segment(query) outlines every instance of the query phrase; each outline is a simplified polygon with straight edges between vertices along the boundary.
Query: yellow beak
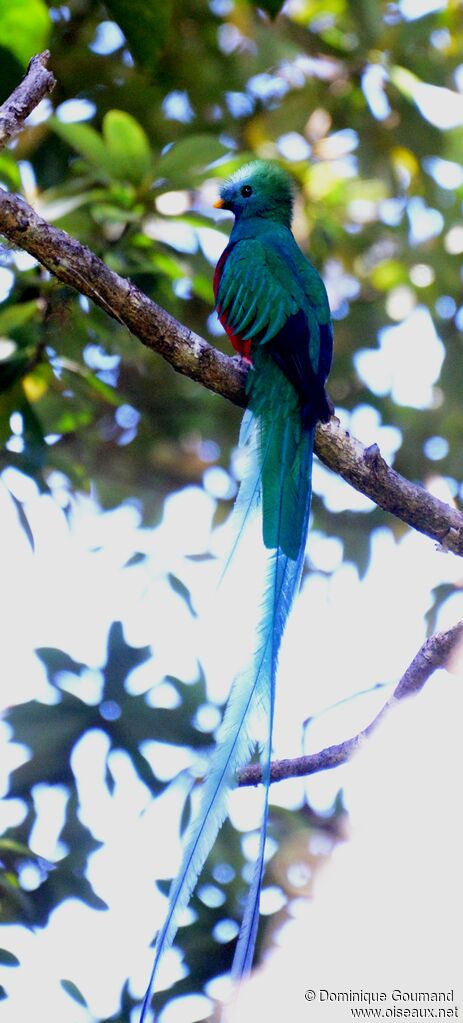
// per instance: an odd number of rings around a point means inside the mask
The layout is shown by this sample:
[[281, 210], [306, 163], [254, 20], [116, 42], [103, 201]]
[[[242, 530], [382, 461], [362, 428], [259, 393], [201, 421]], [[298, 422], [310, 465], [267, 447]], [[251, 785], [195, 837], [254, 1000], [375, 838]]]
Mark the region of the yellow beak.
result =
[[213, 205], [214, 208], [220, 209], [224, 208], [225, 205], [224, 200], [220, 199], [218, 199]]

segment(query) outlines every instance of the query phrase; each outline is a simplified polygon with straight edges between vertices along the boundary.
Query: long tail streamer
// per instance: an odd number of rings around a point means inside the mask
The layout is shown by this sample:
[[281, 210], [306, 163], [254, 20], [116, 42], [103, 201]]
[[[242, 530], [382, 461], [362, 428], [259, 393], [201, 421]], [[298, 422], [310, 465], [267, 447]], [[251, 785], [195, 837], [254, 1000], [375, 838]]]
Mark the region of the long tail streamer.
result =
[[268, 419], [260, 407], [254, 408], [251, 394], [251, 407], [257, 416], [246, 413], [240, 441], [250, 447], [250, 465], [240, 488], [233, 513], [234, 527], [231, 561], [244, 533], [246, 525], [258, 508], [262, 509], [267, 560], [266, 582], [257, 630], [256, 648], [250, 664], [235, 678], [202, 791], [198, 812], [188, 831], [181, 868], [171, 887], [166, 919], [157, 937], [153, 966], [139, 1021], [144, 1023], [151, 999], [160, 959], [173, 942], [181, 915], [188, 901], [227, 812], [227, 794], [236, 782], [237, 772], [248, 763], [255, 747], [252, 725], [255, 717], [263, 715], [266, 722], [266, 738], [261, 758], [264, 789], [264, 807], [258, 854], [233, 963], [232, 976], [238, 980], [251, 969], [258, 925], [260, 896], [265, 862], [276, 675], [279, 649], [287, 618], [301, 579], [310, 510], [312, 460], [314, 431], [302, 429], [299, 408], [282, 417]]

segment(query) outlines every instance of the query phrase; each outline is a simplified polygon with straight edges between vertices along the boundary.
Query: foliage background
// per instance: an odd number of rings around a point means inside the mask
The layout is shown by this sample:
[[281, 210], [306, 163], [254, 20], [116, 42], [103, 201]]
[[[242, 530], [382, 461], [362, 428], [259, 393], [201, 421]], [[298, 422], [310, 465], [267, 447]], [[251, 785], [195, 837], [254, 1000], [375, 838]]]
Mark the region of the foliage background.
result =
[[[181, 320], [228, 351], [212, 310], [211, 269], [226, 240], [229, 223], [211, 209], [219, 180], [250, 156], [278, 158], [291, 171], [299, 187], [294, 232], [327, 280], [335, 322], [336, 354], [329, 389], [342, 422], [366, 442], [376, 441], [402, 474], [431, 486], [443, 499], [461, 502], [463, 408], [461, 403], [463, 200], [463, 22], [460, 2], [301, 0], [255, 4], [244, 0], [166, 0], [161, 4], [80, 1], [47, 5], [41, 0], [11, 0], [0, 5], [0, 93], [5, 98], [18, 83], [31, 56], [48, 45], [58, 83], [51, 101], [42, 104], [14, 145], [0, 155], [0, 182], [27, 197], [45, 218], [69, 231]], [[33, 260], [3, 245], [0, 270], [0, 416], [2, 491], [31, 546], [38, 541], [30, 495], [48, 495], [74, 530], [86, 499], [107, 514], [122, 507], [137, 522], [117, 567], [127, 574], [153, 555], [147, 537], [165, 518], [165, 496], [194, 485], [207, 494], [216, 526], [224, 519], [237, 485], [232, 457], [240, 411], [174, 372], [95, 307], [49, 277]], [[152, 798], [165, 796], [171, 780], [150, 763], [146, 743], [153, 738], [202, 753], [210, 747], [215, 714], [204, 720], [208, 696], [201, 666], [175, 679], [166, 664], [162, 673], [149, 647], [129, 643], [119, 622], [110, 624], [106, 656], [85, 664], [70, 653], [44, 646], [37, 653], [43, 666], [41, 698], [12, 706], [5, 714], [5, 738], [26, 748], [9, 779], [5, 807], [23, 808], [0, 840], [5, 999], [15, 957], [7, 949], [11, 925], [44, 928], [59, 904], [75, 898], [104, 913], [105, 901], [89, 880], [87, 865], [99, 844], [97, 829], [86, 826], [74, 755], [86, 735], [104, 735], [105, 784], [109, 798], [116, 791], [117, 755], [123, 750]], [[241, 834], [227, 823], [207, 869], [202, 897], [194, 897], [192, 922], [178, 936], [188, 966], [168, 997], [199, 991], [229, 966], [243, 891]], [[406, 528], [343, 487], [335, 497], [324, 470], [317, 476], [312, 525], [319, 539], [338, 538], [311, 566], [326, 581], [339, 570], [341, 553], [362, 577], [368, 570], [374, 537], [387, 530], [399, 543]], [[320, 819], [303, 794], [294, 813], [279, 807], [273, 824], [284, 848], [319, 831], [334, 842], [341, 835], [342, 801], [340, 795]], [[46, 859], [33, 835], [40, 812], [39, 793], [52, 790], [65, 795], [57, 855]], [[160, 561], [164, 591], [174, 593], [184, 622], [194, 617], [189, 579], [173, 556]], [[443, 601], [459, 601], [459, 571], [451, 569], [437, 581], [427, 613], [427, 626], [433, 626]], [[140, 995], [127, 981], [117, 1010], [115, 993], [112, 1020], [127, 1021]], [[281, 863], [276, 876], [284, 908], [295, 892]], [[83, 995], [64, 977], [66, 996], [90, 1019]], [[210, 533], [193, 549], [193, 563], [208, 562]], [[5, 606], [11, 605], [13, 579], [2, 577]], [[98, 686], [90, 696], [83, 683], [98, 670]], [[130, 885], [136, 851], [119, 883]], [[230, 929], [219, 938], [210, 934], [224, 918]], [[19, 636], [22, 630], [20, 593], [15, 618]], [[103, 525], [95, 552], [107, 541]], [[153, 684], [171, 696], [153, 697]], [[153, 614], [153, 650], [159, 638]], [[132, 682], [144, 665], [139, 690]], [[382, 673], [372, 664], [371, 682]], [[346, 696], [357, 687], [346, 679]]]

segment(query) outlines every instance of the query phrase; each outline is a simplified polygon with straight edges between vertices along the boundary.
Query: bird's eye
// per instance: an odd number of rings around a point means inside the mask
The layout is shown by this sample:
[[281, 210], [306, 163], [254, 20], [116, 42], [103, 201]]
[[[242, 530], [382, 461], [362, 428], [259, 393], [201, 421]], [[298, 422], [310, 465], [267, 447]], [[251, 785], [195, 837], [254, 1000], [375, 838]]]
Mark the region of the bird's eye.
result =
[[252, 195], [253, 190], [251, 186], [249, 185], [244, 185], [241, 189], [241, 195], [245, 198], [247, 198]]

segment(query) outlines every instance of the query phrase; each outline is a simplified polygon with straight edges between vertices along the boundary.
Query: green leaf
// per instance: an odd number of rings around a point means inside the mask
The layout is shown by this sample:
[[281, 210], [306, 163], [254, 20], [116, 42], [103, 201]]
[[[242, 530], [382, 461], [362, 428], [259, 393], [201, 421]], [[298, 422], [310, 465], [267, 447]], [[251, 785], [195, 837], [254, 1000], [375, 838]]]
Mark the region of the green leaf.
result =
[[185, 269], [178, 259], [168, 253], [161, 251], [154, 251], [151, 260], [154, 267], [162, 274], [173, 280], [182, 279], [185, 275]]
[[198, 274], [193, 277], [192, 282], [193, 292], [204, 301], [210, 305], [214, 305], [214, 296], [211, 278], [202, 274]]
[[[43, 783], [56, 784], [65, 784], [72, 780], [72, 774], [69, 763], [71, 752], [75, 744], [88, 728], [94, 727], [98, 720], [96, 711], [69, 693], [64, 693], [59, 703], [51, 706], [32, 701], [13, 708], [8, 715], [8, 719], [14, 731], [17, 741], [27, 746], [31, 751], [31, 759], [16, 769], [11, 776], [11, 792], [20, 795], [26, 795], [39, 777]], [[53, 745], [49, 742], [53, 733]]]
[[157, 3], [146, 3], [146, 0], [133, 0], [129, 3], [125, 0], [106, 0], [106, 6], [108, 11], [124, 33], [134, 59], [144, 65], [150, 67], [165, 44], [172, 14], [172, 5], [171, 0], [163, 0]]
[[11, 52], [25, 67], [33, 55], [46, 47], [51, 25], [49, 13], [44, 0], [5, 0], [0, 5], [0, 45]]
[[130, 212], [124, 209], [119, 206], [115, 206], [108, 203], [98, 203], [92, 207], [92, 218], [99, 224], [113, 224], [124, 225], [128, 223], [140, 223], [140, 211], [138, 208]]
[[[121, 623], [115, 622], [109, 631], [107, 661], [103, 671], [104, 683], [101, 707], [109, 702], [117, 705], [121, 716], [108, 719], [95, 707], [62, 689], [59, 704], [46, 705], [35, 701], [13, 707], [5, 718], [13, 730], [14, 740], [30, 749], [32, 758], [11, 772], [10, 795], [22, 797], [26, 796], [37, 777], [47, 784], [68, 784], [72, 778], [70, 759], [74, 747], [85, 732], [96, 727], [104, 730], [110, 738], [112, 747], [127, 750], [130, 754], [144, 742], [158, 736], [165, 742], [190, 746], [194, 748], [208, 748], [211, 744], [211, 737], [197, 730], [194, 721], [197, 710], [206, 700], [205, 682], [202, 676], [194, 683], [183, 683], [176, 679], [166, 678], [178, 691], [180, 698], [179, 705], [171, 709], [150, 707], [143, 695], [132, 695], [127, 691], [126, 680], [130, 673], [150, 657], [150, 648], [132, 648], [126, 644]], [[57, 671], [69, 670], [76, 675], [79, 665], [63, 652], [43, 648], [38, 651], [53, 685], [57, 685], [55, 677]], [[161, 790], [163, 786], [139, 758], [133, 764], [153, 792]], [[61, 840], [66, 841], [64, 832]]]
[[93, 201], [93, 195], [91, 190], [90, 192], [77, 195], [69, 196], [69, 198], [59, 198], [53, 201], [47, 201], [46, 197], [42, 196], [41, 207], [41, 214], [48, 222], [55, 222], [60, 220], [81, 207]]
[[372, 46], [381, 31], [382, 25], [381, 9], [380, 5], [372, 4], [370, 0], [351, 0], [350, 6], [350, 10], [355, 20], [356, 29], [364, 45]]
[[39, 307], [36, 299], [18, 304], [8, 305], [0, 311], [0, 335], [8, 335], [17, 328], [21, 327], [39, 314]]
[[177, 184], [187, 184], [193, 181], [195, 174], [203, 171], [209, 165], [227, 152], [227, 147], [214, 136], [205, 134], [198, 134], [178, 141], [164, 154], [160, 158], [156, 167], [156, 174]]
[[459, 127], [445, 133], [445, 145], [442, 155], [449, 160], [452, 160], [458, 163], [463, 163], [463, 128]]
[[62, 979], [60, 982], [61, 986], [66, 993], [75, 1001], [83, 1007], [87, 1007], [87, 1003], [86, 1000], [75, 983], [67, 979]]
[[87, 162], [104, 174], [109, 180], [112, 176], [111, 162], [104, 141], [97, 131], [88, 124], [78, 123], [63, 123], [53, 116], [48, 123], [53, 129], [68, 145], [85, 158]]
[[4, 181], [11, 190], [20, 191], [21, 189], [21, 179], [18, 165], [12, 154], [7, 151], [0, 153], [0, 180]]
[[125, 399], [121, 394], [108, 384], [103, 381], [93, 372], [86, 367], [63, 356], [60, 360], [60, 364], [63, 369], [76, 376], [83, 379], [89, 387], [94, 393], [114, 407], [118, 407], [124, 404]]
[[191, 614], [196, 618], [197, 614], [192, 604], [190, 592], [186, 586], [177, 576], [172, 573], [168, 573], [167, 577], [170, 584], [175, 593], [185, 602]]
[[35, 552], [35, 542], [32, 530], [22, 502], [18, 500], [14, 494], [10, 493], [10, 497], [15, 507], [18, 519], [21, 526], [30, 545], [32, 552]]
[[24, 857], [30, 860], [36, 859], [36, 854], [32, 852], [30, 848], [24, 844], [8, 838], [2, 838], [0, 841], [0, 857], [5, 860], [9, 857]]
[[[76, 431], [81, 427], [88, 426], [92, 421], [94, 417], [91, 409], [75, 407], [63, 408], [62, 413], [55, 419], [53, 424], [55, 432], [59, 434], [72, 433]], [[70, 406], [70, 401], [67, 406]]]
[[152, 160], [150, 147], [146, 134], [138, 122], [128, 113], [118, 110], [110, 110], [103, 119], [103, 135], [113, 170], [114, 178], [124, 181], [129, 180], [138, 186], [152, 170]]
[[103, 138], [91, 125], [79, 123], [64, 123], [55, 118], [50, 119], [49, 124], [59, 136], [107, 179], [118, 181], [129, 181], [137, 185], [152, 171], [152, 160], [150, 146], [144, 130], [130, 114], [117, 110], [110, 110], [103, 119]]
[[20, 965], [18, 958], [12, 953], [0, 947], [0, 965], [8, 967], [16, 967]]
[[55, 677], [58, 673], [67, 672], [79, 676], [85, 665], [81, 662], [76, 662], [70, 655], [65, 652], [54, 648], [44, 647], [36, 648], [36, 654], [42, 662], [46, 669], [48, 678], [51, 684], [55, 685]]
[[374, 287], [382, 291], [388, 291], [392, 288], [402, 283], [406, 283], [408, 279], [406, 268], [400, 261], [391, 259], [382, 262], [372, 269], [370, 277], [372, 283]]
[[404, 97], [412, 101], [414, 98], [416, 86], [419, 82], [418, 76], [408, 69], [398, 65], [396, 65], [390, 68], [390, 80]]

